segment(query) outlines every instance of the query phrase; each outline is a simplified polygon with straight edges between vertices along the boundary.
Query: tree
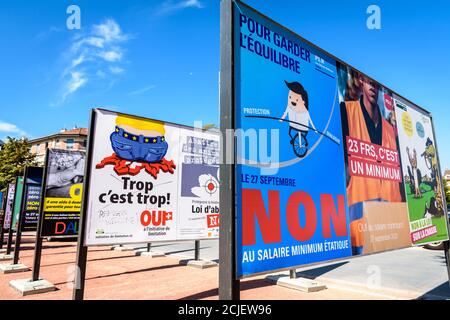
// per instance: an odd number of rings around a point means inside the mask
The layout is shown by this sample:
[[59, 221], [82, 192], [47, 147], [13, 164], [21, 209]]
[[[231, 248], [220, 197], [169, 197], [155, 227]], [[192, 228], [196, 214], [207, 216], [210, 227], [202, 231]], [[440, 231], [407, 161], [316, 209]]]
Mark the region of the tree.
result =
[[214, 124], [207, 124], [203, 126], [203, 129], [208, 131], [211, 130], [216, 130], [219, 128]]
[[9, 183], [14, 183], [17, 176], [23, 175], [26, 166], [37, 166], [36, 156], [30, 152], [30, 148], [27, 139], [18, 139], [7, 137], [7, 140], [0, 151], [0, 191], [6, 191], [7, 187]]
[[444, 190], [446, 197], [446, 201], [449, 206], [450, 204], [450, 180], [443, 179], [445, 180], [443, 180], [444, 184]]

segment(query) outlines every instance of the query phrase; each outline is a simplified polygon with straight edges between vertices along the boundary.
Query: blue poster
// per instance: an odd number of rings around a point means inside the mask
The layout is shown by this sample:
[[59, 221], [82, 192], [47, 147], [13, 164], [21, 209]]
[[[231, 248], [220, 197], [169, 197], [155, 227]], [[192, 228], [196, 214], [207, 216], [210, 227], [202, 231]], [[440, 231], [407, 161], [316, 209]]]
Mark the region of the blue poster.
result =
[[236, 179], [237, 209], [237, 276], [241, 277], [351, 256], [351, 249], [343, 154], [343, 143], [337, 85], [336, 62], [299, 38], [236, 2], [234, 9], [234, 41], [235, 89], [237, 152]]
[[4, 200], [3, 197], [3, 192], [0, 192], [0, 224], [3, 229], [4, 227], [4, 217], [3, 200]]
[[3, 192], [0, 192], [0, 210], [4, 209], [3, 208]]

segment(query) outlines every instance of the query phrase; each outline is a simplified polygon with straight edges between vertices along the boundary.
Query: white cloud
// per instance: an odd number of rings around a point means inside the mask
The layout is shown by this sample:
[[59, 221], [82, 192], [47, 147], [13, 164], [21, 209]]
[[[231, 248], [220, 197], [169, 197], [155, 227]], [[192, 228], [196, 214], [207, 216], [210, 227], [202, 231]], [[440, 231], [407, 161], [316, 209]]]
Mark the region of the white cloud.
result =
[[104, 46], [105, 40], [101, 38], [97, 37], [88, 37], [90, 38], [86, 38], [85, 41], [86, 43], [99, 48], [103, 48]]
[[70, 74], [70, 78], [68, 82], [66, 84], [64, 92], [62, 98], [62, 102], [64, 102], [68, 96], [72, 94], [82, 87], [86, 84], [88, 80], [83, 73], [75, 71], [71, 71]]
[[123, 32], [117, 22], [112, 19], [107, 19], [101, 23], [94, 25], [85, 33], [78, 33], [72, 40], [69, 50], [65, 53], [66, 67], [62, 73], [63, 82], [64, 84], [59, 93], [59, 97], [56, 103], [52, 103], [53, 106], [61, 105], [65, 102], [67, 98], [75, 93], [89, 82], [102, 84], [102, 82], [89, 80], [103, 80], [126, 72], [121, 64], [125, 53], [124, 43], [130, 39], [131, 37]]
[[150, 86], [144, 87], [144, 88], [133, 91], [129, 94], [133, 95], [138, 95], [146, 92], [155, 88], [157, 86], [153, 85], [148, 85]]
[[204, 8], [203, 4], [198, 0], [184, 0], [186, 1], [182, 1], [180, 5], [184, 8], [192, 7], [199, 8]]
[[72, 60], [71, 67], [69, 68], [74, 68], [86, 61], [86, 56], [83, 54], [80, 55], [80, 56]]
[[65, 29], [59, 27], [51, 26], [48, 30], [38, 33], [35, 37], [35, 39], [40, 41], [45, 39], [52, 35], [53, 33], [57, 33], [62, 31]]
[[189, 8], [195, 8], [200, 9], [204, 8], [204, 7], [203, 3], [199, 0], [181, 0], [177, 1], [171, 0], [166, 0], [160, 7], [155, 14], [160, 15], [164, 15], [174, 13], [181, 10]]
[[0, 132], [5, 133], [16, 136], [21, 137], [25, 137], [29, 135], [26, 132], [15, 125], [13, 124], [1, 121], [0, 122]]
[[117, 50], [103, 51], [99, 53], [99, 57], [100, 57], [107, 61], [112, 62], [120, 61], [122, 58], [122, 52], [116, 49]]
[[112, 74], [119, 74], [125, 71], [124, 70], [123, 68], [112, 66], [114, 67], [110, 67], [109, 69]]
[[101, 70], [99, 70], [96, 72], [96, 76], [102, 79], [106, 78], [107, 74]]
[[93, 33], [101, 38], [103, 38], [106, 42], [117, 41], [125, 41], [129, 39], [129, 36], [124, 34], [121, 29], [119, 25], [113, 20], [112, 19], [108, 19], [103, 23], [98, 25], [94, 25], [93, 29]]
[[87, 81], [87, 80], [81, 72], [71, 72], [71, 79], [68, 84], [68, 88], [69, 92], [70, 93], [74, 92], [83, 86]]
[[72, 52], [76, 52], [87, 45], [88, 45], [99, 48], [103, 48], [106, 41], [102, 38], [96, 37], [85, 37], [87, 38], [82, 38], [73, 43], [73, 44], [71, 48]]

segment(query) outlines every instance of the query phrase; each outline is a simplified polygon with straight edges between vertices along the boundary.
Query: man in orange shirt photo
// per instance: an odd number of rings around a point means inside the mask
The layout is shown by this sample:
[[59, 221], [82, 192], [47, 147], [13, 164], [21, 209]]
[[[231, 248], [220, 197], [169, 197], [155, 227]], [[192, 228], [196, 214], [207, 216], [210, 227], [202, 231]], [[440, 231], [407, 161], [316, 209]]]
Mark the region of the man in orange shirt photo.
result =
[[[352, 73], [357, 78], [353, 81], [359, 86], [360, 92], [360, 96], [358, 100], [348, 101], [341, 102], [341, 112], [343, 135], [345, 140], [347, 136], [390, 149], [398, 150], [396, 135], [393, 127], [382, 115], [378, 101], [380, 88], [378, 83], [359, 73]], [[351, 232], [353, 255], [363, 254], [364, 244], [363, 229], [362, 225], [364, 221], [363, 202], [370, 201], [402, 202], [401, 186], [401, 182], [394, 181], [371, 177], [351, 176], [347, 173], [347, 192], [350, 217], [350, 228]], [[346, 163], [348, 167], [348, 153], [345, 147], [344, 153]]]

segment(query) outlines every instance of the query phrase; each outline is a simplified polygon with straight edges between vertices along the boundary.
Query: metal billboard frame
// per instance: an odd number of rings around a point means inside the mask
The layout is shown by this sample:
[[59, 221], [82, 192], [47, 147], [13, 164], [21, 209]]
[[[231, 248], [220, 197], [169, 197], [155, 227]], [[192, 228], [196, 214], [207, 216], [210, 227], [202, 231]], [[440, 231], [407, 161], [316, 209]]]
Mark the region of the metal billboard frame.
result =
[[[87, 261], [88, 246], [85, 243], [86, 227], [87, 207], [89, 202], [89, 198], [91, 179], [91, 170], [93, 158], [93, 148], [95, 141], [95, 130], [97, 119], [97, 111], [110, 112], [132, 117], [136, 117], [145, 120], [155, 121], [185, 129], [190, 129], [198, 132], [202, 132], [214, 133], [206, 129], [199, 128], [151, 118], [133, 115], [122, 112], [115, 111], [102, 108], [93, 108], [91, 111], [86, 154], [86, 159], [84, 172], [83, 191], [82, 202], [80, 214], [75, 270], [75, 278], [72, 299], [75, 300], [83, 300], [84, 296], [85, 281]], [[187, 239], [179, 240], [180, 242], [195, 241], [194, 246], [194, 252], [195, 260], [198, 260], [200, 255], [200, 250], [199, 241], [207, 241], [216, 240], [217, 238], [213, 239]], [[156, 241], [148, 241], [147, 244], [158, 242], [167, 242], [167, 240]], [[110, 246], [110, 244], [105, 244], [97, 246]], [[127, 244], [134, 244], [131, 241]], [[147, 246], [147, 250], [149, 250], [150, 246]], [[143, 243], [141, 242], [133, 242], [135, 243]]]
[[[363, 72], [340, 59], [321, 48], [252, 7], [239, 0], [221, 0], [220, 7], [220, 93], [220, 125], [222, 137], [227, 137], [227, 130], [235, 130], [236, 105], [235, 62], [235, 44], [234, 37], [235, 27], [234, 22], [235, 7], [243, 6], [251, 12], [286, 32], [342, 65], [349, 67], [377, 83], [421, 112], [431, 118], [433, 133], [436, 141], [432, 115], [429, 111], [411, 101]], [[354, 256], [295, 266], [268, 271], [260, 272], [245, 276], [237, 277], [235, 272], [237, 268], [236, 249], [236, 229], [237, 217], [236, 213], [235, 170], [236, 155], [233, 141], [233, 148], [229, 150], [224, 148], [227, 143], [223, 142], [223, 154], [232, 151], [233, 164], [222, 164], [220, 169], [221, 183], [221, 225], [219, 241], [219, 255], [220, 259], [219, 270], [219, 298], [225, 300], [240, 300], [240, 279], [243, 279], [280, 271], [292, 270], [298, 267], [314, 266], [326, 263], [344, 261], [359, 257]], [[450, 283], [450, 239], [444, 242], [447, 269]], [[437, 144], [435, 140], [439, 175], [441, 172]], [[450, 224], [447, 216], [447, 231], [450, 232]], [[403, 248], [396, 248], [382, 252], [396, 251]], [[363, 256], [373, 255], [380, 252], [374, 252]], [[226, 198], [229, 202], [223, 202]], [[444, 195], [444, 204], [446, 200]]]

